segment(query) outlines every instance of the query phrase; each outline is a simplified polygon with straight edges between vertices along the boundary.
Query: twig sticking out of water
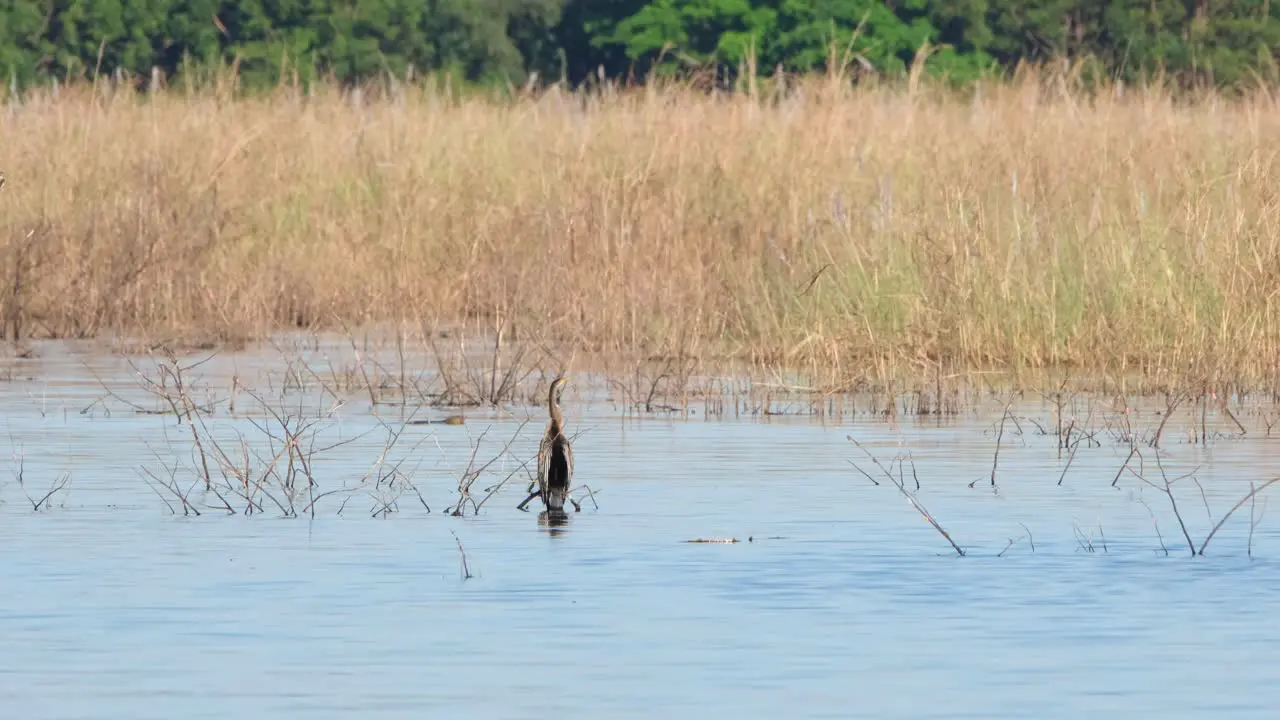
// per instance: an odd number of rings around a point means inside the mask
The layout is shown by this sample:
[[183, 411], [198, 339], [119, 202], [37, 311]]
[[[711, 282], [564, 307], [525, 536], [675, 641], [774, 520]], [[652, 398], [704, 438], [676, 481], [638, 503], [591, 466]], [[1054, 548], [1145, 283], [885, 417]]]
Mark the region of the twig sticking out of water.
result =
[[[51, 496], [66, 488], [70, 481], [71, 477], [70, 473], [63, 473], [51, 486], [49, 491], [39, 499], [34, 498], [27, 490], [25, 479], [25, 453], [21, 448], [12, 455], [15, 463], [14, 476], [17, 482], [35, 512], [39, 512], [41, 508], [49, 509]], [[10, 438], [12, 443], [12, 434]]]
[[[444, 511], [453, 516], [464, 516], [468, 502], [471, 506], [473, 515], [478, 513], [480, 504], [476, 502], [470, 493], [473, 484], [487, 469], [500, 459], [508, 455], [511, 447], [516, 441], [528, 421], [527, 420], [519, 425], [511, 437], [507, 440], [499, 453], [480, 466], [476, 467], [476, 458], [481, 444], [489, 429], [485, 429], [475, 441], [467, 468], [463, 472], [459, 479], [458, 490], [459, 495], [458, 501], [452, 506]], [[481, 502], [489, 497], [487, 495]]]
[[1169, 480], [1164, 470], [1158, 454], [1156, 460], [1162, 476], [1163, 486], [1157, 485], [1143, 477], [1139, 476], [1149, 486], [1166, 494], [1170, 502], [1172, 510], [1185, 538], [1190, 553], [1193, 557], [1197, 554], [1195, 547], [1176, 503], [1176, 498], [1172, 490], [1172, 485], [1178, 478], [1173, 481]]
[[[1030, 534], [1030, 530], [1027, 530], [1027, 535], [1014, 538], [1009, 538], [1009, 544], [1006, 544], [1005, 548], [1006, 549], [996, 553], [996, 557], [1004, 557], [1006, 552], [1009, 552], [1009, 548], [1013, 547], [1024, 539], [1028, 539], [1032, 545], [1032, 552], [1036, 552], [1036, 543]], [[1024, 529], [1028, 525], [1023, 525]]]
[[[153, 454], [159, 462], [169, 470], [169, 480], [163, 480], [144, 465], [141, 469], [144, 481], [160, 498], [166, 505], [172, 514], [176, 514], [176, 510], [165, 495], [156, 488], [157, 485], [166, 490], [179, 500], [182, 506], [184, 516], [193, 515], [199, 517], [202, 513], [187, 499], [194, 486], [193, 485], [184, 492], [178, 484], [176, 476], [178, 467], [176, 463], [172, 468], [167, 467], [153, 449]], [[228, 504], [226, 508], [230, 514], [234, 514], [234, 510]], [[151, 479], [154, 483], [147, 481], [147, 477]]]
[[[196, 427], [194, 419], [200, 409], [190, 396], [189, 387], [184, 372], [208, 361], [212, 356], [185, 368], [178, 362], [175, 352], [166, 348], [165, 357], [168, 363], [158, 362], [162, 380], [158, 383], [148, 383], [151, 392], [164, 400], [181, 423], [185, 419], [192, 438], [193, 444], [200, 457], [202, 474], [206, 490], [212, 489], [212, 479], [209, 467], [208, 456]], [[173, 380], [173, 390], [169, 392], [166, 378]]]
[[462, 579], [464, 580], [471, 579], [473, 576], [469, 568], [469, 566], [465, 551], [457, 535], [451, 529], [450, 532], [454, 537], [460, 554]]
[[1132, 458], [1139, 453], [1136, 447], [1133, 447], [1130, 453], [1116, 474], [1111, 485], [1111, 486], [1115, 488], [1121, 476], [1127, 467]]
[[378, 398], [373, 381], [371, 380], [365, 367], [365, 360], [362, 356], [354, 335], [344, 322], [343, 327], [354, 354], [357, 368], [361, 374], [364, 384], [372, 408], [376, 408], [378, 404]]
[[360, 482], [364, 486], [372, 479], [374, 492], [382, 494], [370, 515], [386, 517], [392, 512], [398, 510], [398, 500], [406, 489], [412, 492], [429, 515], [432, 511], [416, 484], [411, 479], [412, 473], [403, 472], [400, 468], [411, 457], [416, 455], [419, 447], [434, 437], [434, 432], [419, 439], [398, 461], [390, 463], [389, 455], [409, 426], [414, 424], [413, 417], [416, 410], [395, 427], [378, 418], [378, 422], [388, 434], [382, 451]]
[[990, 478], [990, 483], [991, 487], [996, 487], [996, 478], [1000, 448], [1004, 432], [1005, 421], [1009, 418], [1009, 406], [1006, 406], [1002, 415], [993, 458], [993, 465]]
[[[919, 514], [935, 528], [948, 542], [959, 556], [965, 556], [965, 552], [952, 538], [949, 534], [939, 523], [919, 502], [915, 497], [905, 486], [905, 482], [891, 472], [863, 446], [850, 435], [846, 435], [847, 439], [863, 452], [880, 468], [893, 484]], [[913, 475], [915, 471], [914, 463], [912, 459]], [[898, 462], [902, 462], [901, 456]], [[865, 472], [859, 469], [866, 476]]]
[[1058, 487], [1062, 485], [1066, 475], [1073, 462], [1079, 447], [1079, 443], [1077, 443], [1071, 447], [1066, 465], [1065, 465], [1057, 483]]
[[1091, 553], [1095, 552], [1091, 536], [1086, 536], [1080, 528], [1078, 524], [1073, 523], [1073, 532], [1080, 548], [1085, 551]]
[[1193, 475], [1191, 479], [1199, 490], [1203, 505], [1205, 509], [1208, 520], [1211, 524], [1213, 521], [1212, 512], [1208, 501], [1206, 492], [1197, 478]]
[[[1251, 491], [1240, 500], [1223, 516], [1206, 537], [1197, 553], [1203, 556], [1208, 544], [1230, 517], [1247, 502], [1254, 500], [1259, 493], [1268, 487], [1280, 481], [1280, 477], [1276, 477], [1256, 486], [1251, 481]], [[1249, 545], [1249, 553], [1251, 557], [1252, 536], [1255, 525], [1251, 514], [1251, 521]]]
[[[1087, 552], [1092, 553], [1096, 552], [1092, 534], [1086, 535], [1077, 523], [1073, 523], [1073, 532], [1081, 549]], [[1104, 553], [1107, 553], [1109, 550], [1101, 523], [1098, 525], [1100, 545]]]
[[30, 495], [27, 500], [32, 501], [33, 511], [39, 512], [42, 506], [48, 510], [50, 506], [50, 499], [58, 492], [66, 488], [69, 482], [71, 477], [70, 473], [63, 473], [53, 484], [48, 492], [38, 500], [32, 500]]
[[[1064, 377], [1060, 385], [1052, 395], [1052, 401], [1055, 407], [1057, 449], [1061, 458], [1061, 450], [1068, 447], [1071, 433], [1074, 424], [1074, 420], [1066, 427], [1064, 433], [1063, 416], [1064, 407], [1067, 403], [1065, 392], [1068, 382], [1068, 378]], [[1042, 397], [1048, 400], [1050, 396], [1042, 393]]]
[[541, 496], [541, 490], [536, 490], [531, 493], [517, 506], [517, 510], [525, 510], [528, 504]]
[[446, 353], [435, 340], [437, 333], [425, 328], [423, 334], [435, 359], [437, 373], [444, 386], [443, 391], [435, 399], [435, 404], [456, 406], [471, 405], [490, 405], [496, 407], [507, 401], [514, 399], [519, 388], [534, 371], [531, 355], [540, 346], [536, 338], [515, 342], [512, 348], [503, 347], [509, 338], [514, 338], [515, 326], [508, 313], [499, 312], [491, 329], [494, 341], [483, 357], [466, 349], [463, 332], [457, 335], [458, 345], [455, 352]]
[[1229, 403], [1229, 397], [1226, 393], [1219, 397], [1218, 402], [1219, 409], [1238, 429], [1241, 437], [1247, 435], [1247, 430], [1235, 414], [1230, 408]]
[[[998, 430], [996, 446], [994, 451], [992, 468], [990, 476], [990, 487], [996, 487], [996, 478], [998, 467], [998, 463], [1001, 445], [1004, 433], [1005, 423], [1010, 417], [1010, 411], [1011, 402], [1004, 407]], [[971, 488], [976, 485], [977, 479], [969, 484]]]
[[[589, 486], [584, 484], [579, 486], [575, 490], [581, 489], [585, 491], [586, 496], [590, 499], [595, 509], [599, 510], [598, 502], [596, 501], [595, 496], [596, 492]], [[581, 508], [580, 501], [570, 497], [570, 502], [574, 504], [576, 512], [580, 512]]]
[[[1251, 481], [1250, 486], [1253, 491], [1250, 501], [1250, 524], [1247, 549], [1248, 556], [1252, 559], [1252, 549], [1253, 539], [1256, 528], [1261, 521], [1262, 515], [1256, 514], [1256, 499], [1257, 495], [1255, 487], [1255, 483]], [[1266, 504], [1264, 501], [1263, 512], [1265, 516]]]
[[1018, 539], [1010, 538], [1007, 544], [1003, 550], [997, 554], [997, 557], [1002, 557], [1005, 553]]
[[[1161, 473], [1162, 485], [1158, 485], [1148, 480], [1139, 473], [1138, 476], [1144, 483], [1166, 495], [1169, 499], [1172, 511], [1186, 540], [1189, 551], [1192, 557], [1199, 555], [1203, 556], [1209, 544], [1231, 516], [1246, 503], [1251, 503], [1263, 490], [1280, 481], [1280, 477], [1271, 478], [1259, 485], [1250, 482], [1251, 490], [1228, 510], [1209, 532], [1197, 549], [1178, 508], [1172, 487], [1177, 481], [1189, 477], [1194, 480], [1196, 470], [1170, 480], [1167, 475], [1157, 454], [1157, 464]], [[1248, 550], [1251, 557], [1252, 537], [1257, 521], [1251, 508], [1250, 534]], [[1203, 487], [1197, 481], [1207, 513], [1212, 520], [1212, 515]], [[1161, 547], [1167, 556], [1168, 551], [1160, 537]], [[1157, 523], [1156, 532], [1160, 535]], [[1156, 518], [1152, 512], [1153, 523]]]
[[[1202, 446], [1207, 443], [1207, 416], [1208, 394], [1206, 389], [1202, 385], [1200, 399], [1200, 436], [1199, 441]], [[1194, 431], [1194, 420], [1193, 422], [1193, 433]]]
[[1034, 553], [1035, 549], [1034, 538], [1029, 528], [1023, 523], [1019, 522], [1019, 523], [1026, 531], [1032, 553]]
[[868, 479], [874, 486], [879, 486], [880, 484], [875, 478], [865, 471], [852, 460], [848, 460], [849, 464], [856, 470]]
[[1153, 523], [1153, 526], [1160, 544], [1160, 548], [1166, 557], [1169, 555], [1169, 551], [1163, 540], [1162, 534], [1159, 528], [1158, 521], [1154, 512], [1148, 503], [1143, 498], [1138, 498], [1138, 500], [1143, 506], [1147, 508]]
[[1185, 397], [1185, 393], [1179, 392], [1166, 396], [1166, 410], [1156, 431], [1150, 443], [1151, 448], [1158, 448], [1161, 436], [1169, 420], [1173, 415], [1176, 409]]
[[510, 479], [523, 469], [528, 473], [527, 462], [516, 457], [517, 467], [510, 472], [503, 480], [486, 489], [486, 494], [474, 508], [474, 514], [478, 514], [483, 505], [503, 487], [508, 483]]

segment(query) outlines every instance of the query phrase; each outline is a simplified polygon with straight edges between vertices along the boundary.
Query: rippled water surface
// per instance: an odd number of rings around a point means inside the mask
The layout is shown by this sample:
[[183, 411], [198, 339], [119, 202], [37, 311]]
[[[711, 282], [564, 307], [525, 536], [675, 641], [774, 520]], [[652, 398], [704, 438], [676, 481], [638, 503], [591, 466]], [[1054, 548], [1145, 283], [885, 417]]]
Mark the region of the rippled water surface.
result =
[[[317, 491], [342, 490], [317, 501], [315, 517], [283, 518], [274, 506], [251, 516], [216, 511], [214, 496], [193, 492], [201, 517], [175, 515], [141, 469], [192, 480], [190, 431], [171, 416], [134, 413], [122, 401], [146, 403], [121, 358], [48, 350], [32, 360], [10, 361], [0, 394], [7, 468], [0, 468], [0, 706], [10, 718], [435, 717], [812, 717], [1079, 718], [1093, 715], [1271, 717], [1279, 701], [1280, 521], [1247, 504], [1225, 524], [1203, 556], [1192, 559], [1167, 497], [1131, 472], [1119, 473], [1131, 448], [1097, 429], [1100, 447], [1081, 446], [1069, 468], [1052, 435], [1053, 405], [1024, 397], [1002, 439], [995, 489], [990, 484], [1000, 408], [939, 420], [890, 422], [866, 412], [839, 418], [635, 416], [600, 398], [566, 394], [579, 478], [599, 494], [553, 533], [537, 512], [517, 511], [527, 483], [519, 473], [473, 514], [447, 515], [474, 449], [480, 466], [516, 440], [474, 485], [479, 496], [532, 456], [542, 421], [536, 407], [469, 413], [463, 426], [411, 425], [389, 454], [423, 494], [383, 491], [359, 482], [379, 458], [400, 412], [350, 399], [323, 428], [322, 438], [349, 442], [317, 456]], [[1162, 455], [1147, 447], [1131, 464], [1150, 480], [1197, 473], [1172, 485], [1178, 508], [1196, 545], [1251, 486], [1276, 473], [1275, 443], [1241, 413], [1250, 434], [1192, 444], [1188, 427], [1171, 422]], [[846, 436], [852, 434], [888, 468], [895, 454], [911, 452], [920, 484], [918, 498], [968, 553], [958, 556]], [[263, 383], [251, 358], [220, 359], [199, 370], [215, 396], [233, 370]], [[252, 435], [269, 416], [245, 410], [242, 417], [214, 412], [215, 432]], [[738, 538], [737, 544], [690, 544], [696, 538]], [[68, 473], [69, 481], [34, 512], [33, 508]], [[1160, 418], [1147, 413], [1134, 426], [1153, 427]], [[880, 479], [874, 486], [850, 461]], [[472, 578], [463, 578], [461, 544]], [[902, 480], [916, 489], [908, 464]]]

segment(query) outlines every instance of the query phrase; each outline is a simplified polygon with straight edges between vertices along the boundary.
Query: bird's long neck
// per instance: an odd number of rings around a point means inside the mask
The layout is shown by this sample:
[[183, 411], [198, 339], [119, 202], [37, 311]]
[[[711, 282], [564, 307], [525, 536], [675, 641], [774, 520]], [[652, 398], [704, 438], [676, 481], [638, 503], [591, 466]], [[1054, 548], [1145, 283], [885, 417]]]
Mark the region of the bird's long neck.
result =
[[559, 406], [556, 400], [556, 386], [554, 383], [548, 396], [549, 420], [548, 431], [553, 434], [559, 433], [563, 426], [563, 417]]

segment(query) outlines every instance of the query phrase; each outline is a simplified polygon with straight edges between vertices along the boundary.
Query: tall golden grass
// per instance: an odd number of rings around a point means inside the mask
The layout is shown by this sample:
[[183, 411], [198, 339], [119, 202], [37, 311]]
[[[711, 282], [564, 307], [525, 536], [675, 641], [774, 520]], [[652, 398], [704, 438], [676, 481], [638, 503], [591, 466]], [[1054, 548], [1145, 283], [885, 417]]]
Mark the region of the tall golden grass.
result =
[[254, 337], [283, 328], [500, 318], [519, 334], [578, 350], [796, 364], [852, 373], [872, 362], [947, 369], [1068, 367], [1090, 372], [1261, 381], [1280, 380], [1280, 106], [1267, 91], [1182, 100], [1156, 87], [1074, 89], [1062, 78], [1028, 73], [1015, 82], [982, 86], [964, 96], [929, 87], [859, 89], [801, 82], [779, 96], [718, 95], [677, 87], [572, 94], [556, 90], [505, 102], [420, 88], [358, 97], [330, 88], [234, 100], [221, 92], [169, 92], [146, 98], [84, 86], [33, 97], [0, 113], [0, 167], [9, 178], [0, 199], [0, 287], [7, 335], [91, 337], [103, 333], [203, 333], [222, 338]]

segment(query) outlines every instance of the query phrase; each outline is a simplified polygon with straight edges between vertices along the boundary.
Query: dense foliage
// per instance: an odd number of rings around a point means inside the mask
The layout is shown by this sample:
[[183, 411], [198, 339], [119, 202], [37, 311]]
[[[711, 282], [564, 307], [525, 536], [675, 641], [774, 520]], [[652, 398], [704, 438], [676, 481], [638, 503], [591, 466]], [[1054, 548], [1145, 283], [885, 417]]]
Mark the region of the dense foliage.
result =
[[346, 83], [384, 75], [445, 71], [472, 81], [524, 82], [533, 72], [543, 79], [566, 77], [575, 82], [602, 72], [617, 77], [717, 66], [728, 76], [753, 67], [758, 74], [821, 69], [833, 60], [892, 75], [904, 73], [924, 46], [928, 72], [962, 81], [992, 72], [1006, 72], [1021, 62], [1063, 57], [1088, 60], [1109, 76], [1132, 79], [1160, 71], [1171, 77], [1224, 84], [1277, 79], [1273, 54], [1280, 45], [1280, 1], [1261, 0], [673, 0], [0, 0], [0, 66], [11, 86], [124, 71], [145, 79], [157, 67], [167, 78], [234, 65], [250, 84], [329, 74]]

